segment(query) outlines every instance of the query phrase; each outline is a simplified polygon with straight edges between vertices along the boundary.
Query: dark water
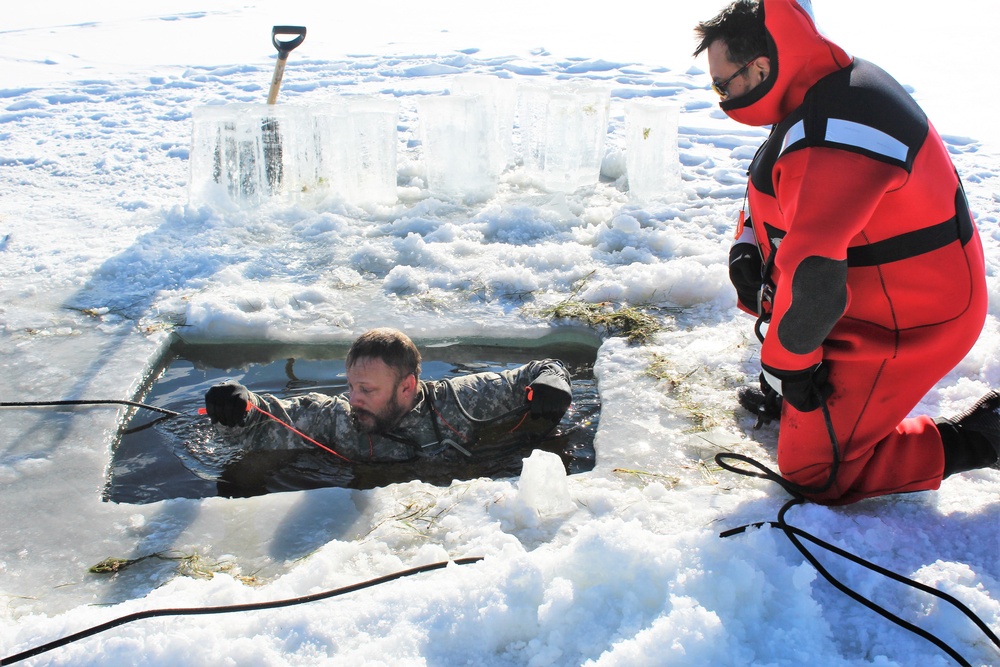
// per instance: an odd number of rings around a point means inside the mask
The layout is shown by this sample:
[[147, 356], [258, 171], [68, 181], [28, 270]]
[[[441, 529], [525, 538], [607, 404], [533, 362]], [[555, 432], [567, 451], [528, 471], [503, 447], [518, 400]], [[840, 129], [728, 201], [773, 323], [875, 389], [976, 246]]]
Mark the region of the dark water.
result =
[[558, 334], [534, 341], [416, 342], [422, 353], [422, 379], [441, 379], [471, 373], [514, 368], [533, 359], [556, 358], [564, 362], [572, 373], [573, 404], [554, 433], [544, 441], [486, 462], [442, 461], [390, 464], [347, 464], [320, 448], [303, 452], [242, 452], [237, 444], [218, 437], [206, 416], [197, 414], [209, 386], [228, 379], [235, 379], [254, 391], [288, 397], [313, 391], [337, 395], [347, 390], [344, 363], [348, 345], [193, 345], [178, 339], [171, 345], [150, 385], [136, 401], [181, 413], [170, 418], [139, 408], [123, 423], [113, 449], [104, 499], [124, 503], [148, 503], [166, 499], [258, 495], [266, 493], [324, 487], [372, 488], [416, 479], [443, 486], [457, 479], [514, 477], [520, 474], [522, 461], [534, 448], [558, 453], [570, 474], [591, 470], [596, 462], [593, 442], [600, 414], [600, 401], [592, 371], [599, 341], [579, 335]]

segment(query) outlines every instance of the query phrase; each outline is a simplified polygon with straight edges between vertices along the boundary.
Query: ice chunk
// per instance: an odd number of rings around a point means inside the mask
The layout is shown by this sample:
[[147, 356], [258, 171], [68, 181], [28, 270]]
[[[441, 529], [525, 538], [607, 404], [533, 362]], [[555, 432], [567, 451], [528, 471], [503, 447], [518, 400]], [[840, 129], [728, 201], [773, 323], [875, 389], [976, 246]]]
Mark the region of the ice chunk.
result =
[[494, 105], [483, 95], [452, 94], [448, 95], [425, 95], [418, 99], [417, 106], [428, 189], [435, 194], [462, 198], [467, 201], [483, 201], [495, 193], [499, 182], [501, 149], [496, 131], [496, 113]]
[[399, 103], [394, 99], [359, 95], [341, 97], [315, 109], [314, 122], [318, 149], [316, 181], [324, 191], [333, 193], [352, 203], [359, 204], [377, 203], [390, 204], [397, 202], [397, 156]]
[[396, 203], [397, 161], [399, 103], [396, 99], [359, 97], [346, 99], [354, 142], [353, 158], [349, 168], [354, 171], [356, 188], [354, 200], [358, 202]]
[[192, 136], [190, 196], [193, 203], [211, 202], [223, 197], [242, 205], [257, 205], [278, 196], [299, 199], [333, 193], [353, 203], [396, 203], [396, 183], [399, 103], [393, 99], [363, 96], [345, 96], [327, 104], [307, 106], [250, 104], [199, 107], [195, 109]]
[[242, 204], [255, 205], [277, 195], [293, 193], [302, 187], [313, 171], [311, 123], [307, 113], [302, 107], [259, 104], [228, 105], [196, 107], [193, 114], [189, 196], [193, 203], [212, 201], [221, 196]]
[[560, 86], [552, 90], [548, 106], [543, 181], [546, 189], [563, 192], [571, 192], [583, 186], [599, 182], [601, 164], [604, 157], [610, 106], [610, 88], [599, 84], [573, 84]]
[[518, 499], [525, 507], [535, 510], [540, 516], [564, 514], [575, 510], [575, 504], [570, 497], [566, 470], [560, 457], [553, 453], [535, 449], [528, 458], [524, 459], [523, 467], [518, 485]]
[[503, 79], [498, 77], [472, 74], [455, 76], [450, 87], [451, 94], [482, 95], [486, 104], [492, 105], [495, 116], [494, 127], [500, 149], [500, 171], [515, 166], [516, 160], [513, 142], [517, 97], [517, 86], [513, 79]]
[[625, 102], [626, 133], [626, 165], [630, 197], [639, 201], [665, 197], [679, 193], [681, 189], [681, 174], [677, 141], [678, 137], [679, 107], [675, 104], [660, 102], [654, 100], [635, 99]]
[[544, 169], [544, 162], [548, 105], [550, 90], [545, 84], [521, 84], [518, 88], [517, 123], [519, 140], [516, 144], [516, 152], [525, 171], [530, 174], [540, 176]]
[[544, 187], [552, 191], [570, 192], [580, 187], [598, 182], [605, 151], [610, 105], [610, 87], [604, 84], [572, 82], [545, 85], [529, 84], [520, 87], [519, 96], [520, 156], [527, 173], [540, 175]]

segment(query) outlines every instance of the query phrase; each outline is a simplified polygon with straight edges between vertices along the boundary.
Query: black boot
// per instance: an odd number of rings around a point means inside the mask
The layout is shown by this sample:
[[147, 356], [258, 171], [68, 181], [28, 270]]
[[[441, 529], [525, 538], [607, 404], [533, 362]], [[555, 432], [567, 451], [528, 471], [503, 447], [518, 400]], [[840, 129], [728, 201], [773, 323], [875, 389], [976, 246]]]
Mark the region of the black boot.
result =
[[991, 391], [980, 399], [972, 408], [952, 418], [939, 418], [936, 423], [942, 438], [945, 454], [945, 468], [944, 477], [974, 469], [997, 466], [1000, 459], [1000, 392]]

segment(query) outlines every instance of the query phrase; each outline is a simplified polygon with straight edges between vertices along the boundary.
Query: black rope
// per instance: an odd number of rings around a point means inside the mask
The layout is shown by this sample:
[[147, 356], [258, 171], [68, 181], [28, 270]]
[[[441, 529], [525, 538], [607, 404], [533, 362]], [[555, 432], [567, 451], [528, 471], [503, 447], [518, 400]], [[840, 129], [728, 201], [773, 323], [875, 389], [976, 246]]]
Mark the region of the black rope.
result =
[[[813, 387], [814, 396], [818, 399], [831, 445], [832, 460], [828, 477], [824, 483], [817, 487], [810, 487], [799, 485], [790, 481], [748, 456], [725, 452], [716, 453], [715, 460], [718, 465], [729, 472], [767, 480], [778, 484], [791, 495], [797, 498], [810, 495], [818, 495], [829, 490], [836, 481], [841, 461], [839, 442], [833, 425], [831, 416], [826, 402], [818, 388]], [[728, 459], [742, 462], [756, 468], [762, 472], [755, 473], [727, 462]]]
[[860, 558], [786, 522], [785, 515], [791, 507], [804, 501], [793, 499], [784, 506], [779, 513], [777, 524], [792, 543], [824, 578], [840, 591], [878, 614], [930, 642], [945, 652], [963, 667], [972, 667], [957, 651], [935, 635], [905, 620], [852, 589], [829, 573], [818, 560], [798, 539], [800, 537], [812, 542], [818, 546], [892, 580], [936, 597], [956, 608], [972, 621], [1000, 649], [1000, 638], [977, 616], [957, 599], [948, 594]]
[[[785, 479], [778, 473], [750, 457], [732, 453], [718, 453], [714, 460], [724, 469], [737, 474], [764, 479], [777, 483], [793, 496], [780, 510], [776, 521], [759, 522], [724, 531], [719, 534], [724, 538], [743, 533], [750, 527], [759, 528], [766, 525], [780, 529], [796, 548], [829, 583], [846, 595], [890, 621], [932, 643], [942, 650], [963, 667], [973, 667], [956, 650], [935, 635], [905, 620], [852, 589], [832, 575], [805, 546], [798, 538], [806, 540], [828, 551], [890, 579], [934, 596], [956, 608], [972, 621], [990, 640], [993, 644], [1000, 648], [1000, 639], [979, 617], [953, 596], [882, 567], [833, 545], [797, 527], [787, 523], [785, 516], [792, 507], [807, 502], [806, 495], [820, 493], [829, 489], [835, 481], [840, 459], [839, 448], [826, 402], [820, 401], [834, 453], [834, 457], [829, 478], [822, 486], [813, 489], [795, 484]], [[735, 460], [757, 469], [757, 472], [731, 464], [727, 460]]]
[[145, 409], [160, 413], [162, 416], [146, 423], [123, 430], [120, 435], [128, 435], [145, 430], [159, 423], [180, 415], [181, 413], [171, 410], [133, 401], [105, 399], [82, 399], [78, 400], [36, 401], [0, 402], [0, 408], [20, 408], [43, 407], [107, 405], [120, 405]]
[[48, 407], [63, 406], [111, 405], [121, 405], [146, 409], [164, 414], [171, 417], [180, 415], [181, 413], [171, 410], [133, 401], [106, 399], [83, 399], [77, 400], [37, 401], [0, 402], [0, 408]]
[[130, 614], [48, 643], [21, 653], [0, 659], [0, 665], [10, 665], [97, 634], [134, 621], [150, 618], [168, 616], [188, 616], [244, 612], [275, 609], [314, 602], [342, 595], [421, 573], [444, 568], [451, 563], [458, 565], [470, 564], [480, 561], [484, 557], [468, 557], [421, 566], [397, 572], [363, 582], [332, 590], [295, 598], [266, 602], [222, 606], [149, 610]]

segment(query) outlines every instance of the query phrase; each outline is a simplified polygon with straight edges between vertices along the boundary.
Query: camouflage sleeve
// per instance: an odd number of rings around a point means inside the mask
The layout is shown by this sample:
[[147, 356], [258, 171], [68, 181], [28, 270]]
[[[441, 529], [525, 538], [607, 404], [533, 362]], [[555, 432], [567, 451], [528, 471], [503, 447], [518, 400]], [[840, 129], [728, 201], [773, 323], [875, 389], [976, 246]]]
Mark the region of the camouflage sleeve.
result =
[[[344, 396], [331, 396], [314, 392], [288, 399], [281, 399], [269, 394], [251, 394], [251, 399], [257, 407], [351, 460], [361, 456], [357, 434], [349, 417], [349, 404]], [[230, 439], [241, 438], [247, 450], [298, 450], [315, 448], [316, 446], [294, 432], [258, 411], [253, 409], [248, 416], [246, 424], [241, 427], [220, 429]], [[363, 453], [366, 458], [370, 454], [367, 450]]]
[[527, 387], [536, 380], [544, 378], [565, 386], [565, 391], [570, 392], [570, 375], [561, 362], [551, 359], [530, 362], [517, 368], [496, 372], [479, 373], [452, 379], [450, 382], [463, 410], [473, 419], [479, 421], [493, 418], [527, 405]]
[[534, 375], [529, 382], [529, 385], [538, 381], [542, 381], [554, 387], [557, 387], [571, 394], [571, 379], [570, 374], [561, 361], [551, 359], [547, 359], [542, 361], [529, 363], [525, 368], [531, 368], [536, 364]]

